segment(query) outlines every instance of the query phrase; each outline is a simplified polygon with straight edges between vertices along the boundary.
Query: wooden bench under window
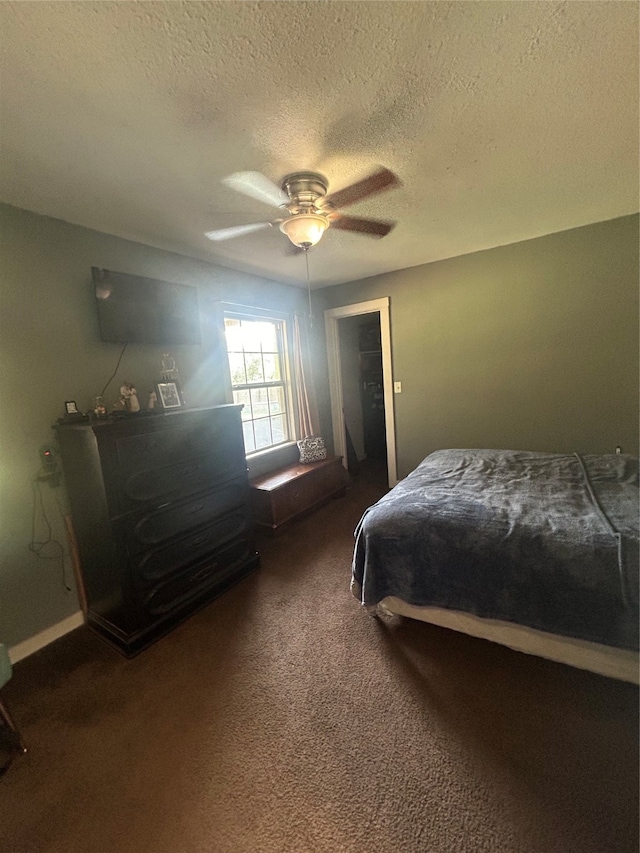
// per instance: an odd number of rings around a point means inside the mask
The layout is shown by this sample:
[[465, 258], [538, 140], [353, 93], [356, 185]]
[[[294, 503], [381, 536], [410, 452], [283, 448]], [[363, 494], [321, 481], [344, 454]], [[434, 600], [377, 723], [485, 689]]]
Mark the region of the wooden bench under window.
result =
[[277, 533], [284, 524], [319, 507], [333, 498], [344, 495], [348, 479], [340, 457], [331, 456], [324, 460], [307, 464], [295, 463], [251, 480], [251, 491], [255, 522], [259, 527]]

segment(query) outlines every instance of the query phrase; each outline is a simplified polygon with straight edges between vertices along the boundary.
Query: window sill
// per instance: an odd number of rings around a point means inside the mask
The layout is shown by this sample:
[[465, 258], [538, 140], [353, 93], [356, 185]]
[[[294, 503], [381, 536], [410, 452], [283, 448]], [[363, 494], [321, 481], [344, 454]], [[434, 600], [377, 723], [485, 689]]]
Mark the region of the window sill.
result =
[[261, 475], [296, 462], [299, 460], [299, 452], [296, 441], [291, 441], [284, 444], [273, 447], [247, 455], [246, 460], [250, 478], [254, 478]]

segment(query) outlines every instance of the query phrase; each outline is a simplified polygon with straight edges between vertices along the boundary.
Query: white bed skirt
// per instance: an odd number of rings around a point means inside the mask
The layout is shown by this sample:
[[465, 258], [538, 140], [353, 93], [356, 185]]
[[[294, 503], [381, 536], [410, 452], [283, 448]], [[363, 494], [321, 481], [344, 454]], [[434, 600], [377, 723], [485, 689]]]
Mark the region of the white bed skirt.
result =
[[611, 647], [582, 640], [559, 636], [504, 621], [481, 618], [467, 613], [434, 607], [420, 607], [408, 604], [396, 597], [389, 596], [382, 600], [377, 607], [385, 613], [401, 615], [447, 628], [504, 645], [518, 651], [538, 656], [634, 684], [640, 684], [640, 658], [638, 652]]

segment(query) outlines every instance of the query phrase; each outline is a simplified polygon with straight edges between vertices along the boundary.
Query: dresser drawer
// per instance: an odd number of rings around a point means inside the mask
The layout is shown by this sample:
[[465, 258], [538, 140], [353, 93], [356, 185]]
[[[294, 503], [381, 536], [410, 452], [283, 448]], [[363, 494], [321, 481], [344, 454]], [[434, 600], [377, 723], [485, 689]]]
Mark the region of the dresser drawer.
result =
[[135, 435], [118, 437], [115, 441], [115, 450], [118, 469], [125, 474], [147, 471], [166, 465], [167, 461], [179, 462], [207, 456], [216, 451], [237, 458], [239, 454], [244, 458], [244, 447], [241, 434], [236, 431], [230, 431], [222, 420], [214, 420], [209, 423], [195, 423], [161, 431], [153, 431]]
[[246, 461], [243, 453], [233, 453], [226, 447], [195, 459], [190, 459], [149, 470], [138, 471], [133, 473], [123, 473], [117, 486], [118, 498], [116, 512], [124, 512], [133, 509], [143, 503], [153, 502], [158, 503], [169, 497], [178, 498], [212, 488], [222, 482], [243, 474], [246, 469]]
[[132, 564], [133, 581], [136, 585], [147, 588], [170, 575], [193, 563], [208, 554], [226, 545], [230, 540], [249, 535], [251, 527], [251, 522], [244, 508], [227, 515], [184, 538], [175, 540], [161, 548], [147, 552], [133, 559]]
[[149, 548], [202, 527], [234, 509], [246, 506], [248, 498], [247, 480], [239, 479], [212, 492], [208, 492], [189, 499], [143, 515], [137, 519], [125, 519], [124, 526], [127, 546], [130, 553], [135, 553]]
[[238, 569], [250, 560], [254, 553], [249, 540], [241, 539], [225, 548], [184, 572], [179, 573], [153, 587], [150, 591], [141, 597], [140, 603], [148, 613], [155, 616], [170, 612], [195, 597], [204, 593], [212, 587], [219, 586], [238, 573]]

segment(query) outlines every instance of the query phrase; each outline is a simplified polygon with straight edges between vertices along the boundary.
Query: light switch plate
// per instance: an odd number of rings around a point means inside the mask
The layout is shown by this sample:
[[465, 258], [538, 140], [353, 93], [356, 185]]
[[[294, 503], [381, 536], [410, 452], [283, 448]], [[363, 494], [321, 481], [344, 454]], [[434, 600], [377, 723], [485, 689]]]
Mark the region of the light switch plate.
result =
[[395, 381], [394, 384], [394, 393], [398, 394], [402, 392], [402, 382], [400, 381]]

